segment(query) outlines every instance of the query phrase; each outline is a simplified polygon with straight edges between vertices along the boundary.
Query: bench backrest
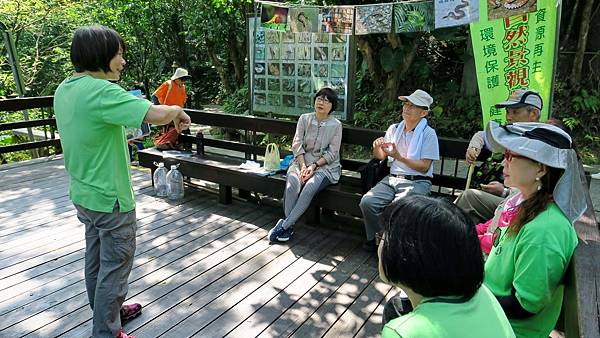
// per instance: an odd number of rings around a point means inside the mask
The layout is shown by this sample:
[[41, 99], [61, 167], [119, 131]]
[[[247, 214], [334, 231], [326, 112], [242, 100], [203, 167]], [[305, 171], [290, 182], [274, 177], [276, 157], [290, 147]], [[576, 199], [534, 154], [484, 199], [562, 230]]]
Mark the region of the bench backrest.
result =
[[[207, 112], [202, 110], [186, 109], [191, 118], [193, 123], [217, 127], [238, 129], [243, 131], [242, 141], [231, 141], [211, 139], [204, 139], [202, 143], [206, 146], [244, 152], [249, 160], [264, 155], [265, 146], [259, 145], [257, 136], [260, 132], [293, 137], [296, 126], [296, 121], [277, 120], [268, 118]], [[443, 192], [447, 194], [455, 195], [457, 190], [464, 189], [466, 181], [466, 173], [459, 172], [459, 160], [463, 160], [468, 144], [467, 140], [453, 138], [439, 137], [441, 160], [435, 163], [433, 185], [437, 187], [438, 193]], [[362, 146], [370, 151], [373, 140], [384, 135], [384, 131], [347, 126], [343, 126], [342, 148], [347, 145]], [[360, 166], [364, 165], [365, 161], [351, 158], [345, 155], [342, 149], [341, 160], [343, 170], [357, 171]], [[192, 136], [185, 136], [181, 138], [185, 142], [194, 143], [196, 139]], [[281, 157], [287, 155], [289, 151], [280, 150]]]

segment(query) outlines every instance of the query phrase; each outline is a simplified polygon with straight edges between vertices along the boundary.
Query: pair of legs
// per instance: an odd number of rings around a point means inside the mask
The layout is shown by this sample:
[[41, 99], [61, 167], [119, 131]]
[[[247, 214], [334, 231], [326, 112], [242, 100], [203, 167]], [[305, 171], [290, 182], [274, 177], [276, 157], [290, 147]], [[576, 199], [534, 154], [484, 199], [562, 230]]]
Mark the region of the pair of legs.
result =
[[499, 204], [504, 200], [504, 198], [476, 189], [467, 189], [458, 197], [454, 203], [468, 214], [474, 222], [476, 224], [483, 223], [493, 218], [494, 217], [494, 213]]
[[287, 229], [293, 226], [306, 210], [315, 196], [329, 185], [332, 184], [323, 171], [316, 171], [310, 179], [302, 186], [299, 174], [293, 170], [287, 173], [286, 182], [286, 186], [284, 194], [284, 210], [285, 218], [282, 224], [283, 228]]
[[430, 193], [431, 185], [431, 181], [427, 180], [418, 180], [412, 181], [401, 178], [397, 178], [389, 175], [384, 178], [361, 198], [360, 206], [364, 220], [367, 240], [371, 241], [375, 239], [377, 233], [381, 231], [381, 226], [379, 222], [379, 217], [385, 207], [394, 201], [402, 198], [411, 193], [427, 195]]
[[75, 204], [78, 219], [85, 225], [86, 246], [85, 259], [85, 274], [86, 288], [90, 306], [93, 311], [93, 337], [116, 337], [121, 331], [121, 309], [128, 290], [128, 278], [132, 267], [136, 244], [136, 216], [135, 209], [128, 212], [121, 213], [117, 202], [111, 213], [96, 212]]

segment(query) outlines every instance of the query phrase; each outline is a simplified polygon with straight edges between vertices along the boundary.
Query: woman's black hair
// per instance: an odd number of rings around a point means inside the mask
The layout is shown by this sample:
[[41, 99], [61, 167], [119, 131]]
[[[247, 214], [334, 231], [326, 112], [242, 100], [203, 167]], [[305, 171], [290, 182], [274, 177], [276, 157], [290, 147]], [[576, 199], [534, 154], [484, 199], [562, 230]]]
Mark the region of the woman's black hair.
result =
[[118, 53], [120, 48], [125, 52], [125, 45], [123, 40], [115, 30], [99, 25], [79, 27], [75, 32], [72, 41], [70, 55], [71, 60], [76, 72], [91, 71], [99, 71], [110, 72], [110, 61]]
[[337, 109], [338, 99], [337, 93], [332, 89], [328, 87], [323, 87], [315, 94], [313, 102], [319, 97], [326, 97], [329, 102], [331, 102], [332, 106], [330, 111], [327, 113], [330, 114]]
[[413, 193], [389, 205], [384, 211], [381, 218], [384, 229], [384, 237], [380, 259], [385, 277], [394, 284], [401, 284], [426, 297], [457, 296], [471, 298], [482, 284], [484, 273], [483, 255], [473, 222], [467, 214], [458, 207], [447, 201]]

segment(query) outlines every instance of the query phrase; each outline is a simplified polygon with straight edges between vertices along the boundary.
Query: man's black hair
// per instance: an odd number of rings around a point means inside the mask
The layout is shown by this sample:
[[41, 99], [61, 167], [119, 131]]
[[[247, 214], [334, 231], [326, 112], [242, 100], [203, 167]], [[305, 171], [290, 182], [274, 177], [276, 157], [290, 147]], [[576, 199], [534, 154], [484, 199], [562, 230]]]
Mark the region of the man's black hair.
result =
[[93, 71], [99, 71], [110, 72], [110, 61], [119, 51], [121, 47], [125, 52], [125, 45], [123, 40], [115, 30], [99, 25], [79, 27], [75, 32], [72, 41], [70, 55], [71, 60], [76, 72]]
[[381, 219], [384, 229], [384, 240], [380, 259], [386, 279], [395, 284], [401, 284], [426, 297], [460, 296], [470, 300], [482, 284], [484, 273], [483, 255], [473, 222], [467, 214], [450, 202], [422, 195], [413, 194], [399, 200], [386, 207]]

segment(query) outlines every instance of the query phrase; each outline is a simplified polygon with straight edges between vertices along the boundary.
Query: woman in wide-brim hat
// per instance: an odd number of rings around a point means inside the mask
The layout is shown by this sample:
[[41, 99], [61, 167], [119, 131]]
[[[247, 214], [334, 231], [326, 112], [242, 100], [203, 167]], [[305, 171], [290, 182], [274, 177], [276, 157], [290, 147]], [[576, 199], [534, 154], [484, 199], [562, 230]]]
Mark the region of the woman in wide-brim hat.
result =
[[575, 230], [572, 225], [583, 213], [587, 205], [578, 165], [576, 152], [572, 148], [572, 141], [568, 134], [556, 126], [540, 123], [517, 123], [501, 126], [491, 121], [487, 129], [487, 136], [496, 152], [504, 152], [503, 171], [506, 185], [519, 191], [521, 198], [515, 209], [515, 214], [506, 227], [496, 227], [493, 236], [493, 246], [486, 262], [484, 283], [497, 298], [509, 319], [517, 337], [547, 337], [556, 324], [561, 308], [564, 288], [562, 280], [578, 241]]

